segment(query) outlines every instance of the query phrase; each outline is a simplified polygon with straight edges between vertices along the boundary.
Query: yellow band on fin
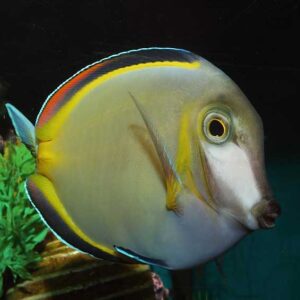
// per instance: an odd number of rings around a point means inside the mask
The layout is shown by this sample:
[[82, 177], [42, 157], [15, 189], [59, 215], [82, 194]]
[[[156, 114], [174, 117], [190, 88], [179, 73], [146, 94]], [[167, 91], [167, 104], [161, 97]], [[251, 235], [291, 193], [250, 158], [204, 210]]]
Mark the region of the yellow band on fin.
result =
[[91, 90], [100, 85], [104, 82], [122, 74], [125, 74], [126, 72], [140, 70], [144, 68], [161, 67], [174, 67], [186, 69], [196, 69], [200, 67], [200, 61], [189, 62], [167, 61], [162, 62], [157, 62], [143, 63], [129, 66], [117, 69], [113, 71], [107, 73], [95, 79], [87, 84], [71, 97], [68, 102], [60, 108], [60, 110], [45, 124], [41, 127], [36, 127], [36, 136], [39, 141], [46, 141], [51, 140], [55, 137], [57, 132], [61, 127], [68, 116], [75, 106], [79, 104], [86, 94], [88, 94]]
[[[52, 183], [49, 179], [42, 175], [38, 174], [34, 174], [29, 177], [29, 179], [43, 195], [48, 201], [53, 208], [60, 217], [73, 232], [84, 241], [90, 245], [100, 250], [105, 253], [109, 254], [113, 256], [117, 256], [116, 255], [115, 251], [111, 249], [99, 244], [94, 241], [85, 233], [78, 227], [66, 210], [59, 199], [59, 198]], [[65, 241], [68, 242], [70, 241]]]

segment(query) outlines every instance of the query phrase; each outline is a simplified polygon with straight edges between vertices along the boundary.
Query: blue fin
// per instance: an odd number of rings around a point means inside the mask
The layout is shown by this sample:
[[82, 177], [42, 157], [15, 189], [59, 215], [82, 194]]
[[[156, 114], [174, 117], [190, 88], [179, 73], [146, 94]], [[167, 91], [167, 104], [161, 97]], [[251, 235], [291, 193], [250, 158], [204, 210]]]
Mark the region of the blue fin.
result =
[[19, 136], [22, 142], [28, 146], [33, 153], [36, 153], [36, 145], [35, 128], [33, 124], [17, 109], [12, 105], [8, 103], [5, 105], [17, 135], [18, 136]]
[[146, 264], [154, 265], [162, 267], [167, 267], [167, 264], [162, 260], [157, 259], [153, 259], [143, 256], [140, 255], [128, 249], [122, 247], [114, 246], [115, 250], [119, 253], [137, 261], [141, 263]]

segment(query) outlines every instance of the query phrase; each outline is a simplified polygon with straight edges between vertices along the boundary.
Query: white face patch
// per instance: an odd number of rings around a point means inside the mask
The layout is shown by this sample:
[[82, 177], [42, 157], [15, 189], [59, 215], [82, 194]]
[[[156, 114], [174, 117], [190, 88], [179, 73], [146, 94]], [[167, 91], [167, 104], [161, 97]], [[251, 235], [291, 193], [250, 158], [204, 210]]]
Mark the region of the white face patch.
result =
[[251, 229], [259, 228], [256, 220], [251, 213], [251, 207], [261, 200], [262, 196], [257, 186], [257, 183], [248, 157], [245, 151], [232, 142], [229, 142], [221, 145], [216, 145], [208, 143], [203, 144], [205, 154], [212, 178], [210, 180], [212, 191], [219, 205], [221, 205], [221, 212], [222, 209], [230, 214]]

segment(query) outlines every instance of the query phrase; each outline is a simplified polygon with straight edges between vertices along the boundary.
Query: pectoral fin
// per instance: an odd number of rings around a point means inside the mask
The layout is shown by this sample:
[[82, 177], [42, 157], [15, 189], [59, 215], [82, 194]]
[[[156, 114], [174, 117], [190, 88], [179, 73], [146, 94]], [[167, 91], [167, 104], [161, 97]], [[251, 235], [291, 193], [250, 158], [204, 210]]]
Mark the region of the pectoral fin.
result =
[[31, 151], [34, 155], [36, 152], [36, 145], [35, 128], [33, 124], [17, 109], [12, 105], [8, 103], [5, 105], [16, 132], [17, 136], [19, 136], [21, 140]]
[[172, 161], [167, 151], [166, 147], [163, 143], [151, 121], [144, 109], [137, 99], [129, 92], [129, 94], [136, 106], [142, 117], [149, 132], [154, 145], [161, 162], [165, 174], [166, 182], [167, 195], [166, 200], [166, 208], [173, 211], [178, 214], [182, 213], [181, 209], [177, 203], [176, 200], [177, 195], [180, 190], [182, 184], [180, 178]]

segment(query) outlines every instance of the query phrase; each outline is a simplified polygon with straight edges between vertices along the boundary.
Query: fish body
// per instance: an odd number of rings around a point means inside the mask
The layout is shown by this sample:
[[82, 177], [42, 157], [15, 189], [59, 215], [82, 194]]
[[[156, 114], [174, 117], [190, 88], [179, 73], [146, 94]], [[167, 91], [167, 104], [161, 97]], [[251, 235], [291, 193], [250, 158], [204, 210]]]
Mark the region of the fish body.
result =
[[229, 77], [206, 60], [188, 51], [169, 48], [150, 48], [130, 51], [109, 57], [84, 68], [58, 87], [48, 98], [42, 108], [34, 127], [16, 108], [7, 103], [7, 108], [17, 133], [36, 155], [37, 163], [36, 173], [27, 179], [27, 190], [32, 202], [44, 220], [60, 239], [79, 250], [100, 258], [128, 262], [133, 259], [139, 262], [157, 265], [170, 269], [181, 269], [191, 267], [207, 261], [219, 255], [232, 246], [250, 231], [262, 227], [270, 227], [279, 213], [279, 207], [272, 198], [265, 178], [263, 156], [263, 132], [261, 120], [245, 96]]

